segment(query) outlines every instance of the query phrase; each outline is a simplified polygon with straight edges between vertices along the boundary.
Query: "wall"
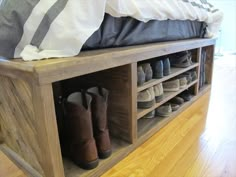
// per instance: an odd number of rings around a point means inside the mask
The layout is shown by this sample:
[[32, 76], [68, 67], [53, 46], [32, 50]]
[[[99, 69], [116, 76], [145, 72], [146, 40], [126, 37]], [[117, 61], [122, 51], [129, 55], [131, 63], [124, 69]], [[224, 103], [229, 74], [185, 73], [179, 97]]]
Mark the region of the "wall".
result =
[[221, 49], [220, 53], [221, 52], [236, 52], [236, 0], [209, 0], [210, 4], [211, 3], [221, 10], [224, 14], [224, 19], [221, 28], [221, 32], [219, 32], [219, 37], [217, 41], [217, 47], [216, 52], [219, 52], [220, 47]]

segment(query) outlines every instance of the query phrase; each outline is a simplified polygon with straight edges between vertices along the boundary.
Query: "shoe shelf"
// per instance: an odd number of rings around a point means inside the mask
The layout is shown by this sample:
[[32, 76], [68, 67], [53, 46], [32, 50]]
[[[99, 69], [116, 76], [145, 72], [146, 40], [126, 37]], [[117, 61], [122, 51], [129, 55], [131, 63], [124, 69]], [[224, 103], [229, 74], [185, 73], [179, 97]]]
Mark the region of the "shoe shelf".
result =
[[[145, 141], [179, 114], [185, 110], [195, 101], [210, 89], [212, 70], [215, 39], [191, 39], [187, 40], [172, 41], [132, 46], [81, 52], [78, 56], [73, 57], [29, 62], [24, 62], [19, 59], [10, 60], [0, 59], [0, 136], [6, 149], [6, 154], [19, 166], [23, 169], [28, 176], [59, 177], [96, 177], [100, 176], [138, 147]], [[57, 114], [57, 102], [56, 92], [60, 93], [62, 89], [68, 89], [68, 92], [74, 91], [85, 83], [90, 84], [90, 80], [109, 90], [108, 111], [108, 124], [112, 148], [112, 153], [110, 157], [106, 159], [99, 159], [99, 166], [92, 170], [84, 170], [73, 163], [73, 161], [63, 156], [59, 136], [63, 130]], [[148, 61], [151, 59], [176, 53], [186, 50], [193, 50], [194, 63], [186, 68], [171, 68], [173, 73], [160, 79], [153, 79], [141, 86], [137, 87], [137, 64]], [[163, 101], [148, 109], [137, 109], [137, 93], [192, 69], [196, 69], [198, 75], [198, 79], [192, 82], [184, 88], [176, 92], [165, 92]], [[185, 103], [176, 111], [166, 118], [140, 119], [146, 114], [158, 107], [190, 87], [195, 96], [190, 101]], [[200, 66], [206, 65], [206, 81], [204, 86], [199, 90], [199, 80]], [[206, 62], [200, 61], [202, 49], [206, 49]]]
[[138, 140], [139, 142], [143, 142], [144, 141], [150, 137], [159, 130], [167, 124], [172, 120], [179, 114], [183, 112], [185, 110], [192, 104], [201, 96], [210, 90], [211, 86], [209, 85], [205, 85], [203, 89], [200, 90], [197, 96], [193, 96], [191, 100], [184, 103], [181, 106], [177, 111], [172, 112], [172, 114], [168, 117], [161, 117], [157, 116], [153, 118], [149, 119], [145, 118], [141, 119], [138, 120], [137, 130], [138, 128]]
[[138, 109], [137, 112], [137, 119], [140, 119], [145, 115], [153, 110], [157, 108], [161, 105], [173, 98], [185, 90], [192, 86], [198, 82], [196, 79], [195, 81], [193, 81], [184, 88], [180, 89], [179, 91], [173, 92], [164, 92], [164, 97], [162, 101], [158, 103], [157, 103], [153, 106], [151, 108], [145, 109]]
[[199, 66], [199, 63], [193, 63], [192, 65], [186, 68], [180, 68], [172, 67], [171, 70], [171, 74], [160, 79], [151, 79], [150, 81], [146, 82], [141, 86], [138, 86], [137, 91], [139, 92], [144, 90], [157, 84], [165, 81], [176, 76], [188, 71]]

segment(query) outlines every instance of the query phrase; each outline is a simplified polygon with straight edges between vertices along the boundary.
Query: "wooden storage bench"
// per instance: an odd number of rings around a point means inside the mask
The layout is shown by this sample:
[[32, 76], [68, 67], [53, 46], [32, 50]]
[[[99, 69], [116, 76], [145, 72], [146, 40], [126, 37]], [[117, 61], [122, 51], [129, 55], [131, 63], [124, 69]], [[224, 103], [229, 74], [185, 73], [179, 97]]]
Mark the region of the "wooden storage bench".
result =
[[[60, 177], [95, 176], [99, 176], [145, 141], [190, 105], [210, 88], [212, 73], [215, 39], [192, 39], [170, 42], [166, 42], [126, 47], [83, 52], [77, 57], [54, 59], [30, 62], [23, 62], [21, 59], [9, 60], [0, 59], [0, 143], [1, 141], [0, 149], [12, 159], [17, 164], [31, 176]], [[87, 80], [94, 80], [110, 90], [108, 114], [108, 120], [112, 143], [113, 153], [111, 157], [105, 160], [100, 160], [99, 166], [93, 170], [87, 171], [83, 170], [75, 165], [68, 159], [62, 157], [58, 134], [58, 127], [55, 109], [58, 94], [61, 84], [66, 81], [82, 83], [84, 77]], [[167, 118], [142, 119], [143, 116], [183, 91], [183, 89], [177, 92], [171, 92], [164, 95], [164, 100], [160, 103], [156, 103], [153, 107], [143, 110], [137, 109], [137, 93], [154, 85], [174, 77], [191, 69], [195, 69], [198, 74], [198, 79], [189, 84], [187, 87], [192, 89], [195, 96], [190, 102], [186, 102], [179, 110]], [[192, 50], [194, 64], [187, 68], [172, 68], [172, 74], [161, 79], [154, 79], [137, 88], [137, 64], [142, 61], [161, 56], [186, 50]], [[202, 50], [206, 51], [207, 56], [206, 65], [206, 79], [205, 86], [199, 89], [199, 77], [201, 62]]]

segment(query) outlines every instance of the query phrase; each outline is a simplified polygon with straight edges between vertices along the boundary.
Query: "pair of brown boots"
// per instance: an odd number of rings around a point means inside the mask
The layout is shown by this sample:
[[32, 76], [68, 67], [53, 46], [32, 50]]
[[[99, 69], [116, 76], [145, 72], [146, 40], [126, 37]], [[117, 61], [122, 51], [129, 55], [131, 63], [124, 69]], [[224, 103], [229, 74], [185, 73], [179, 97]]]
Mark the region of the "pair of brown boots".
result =
[[69, 157], [79, 166], [84, 169], [92, 169], [96, 167], [99, 162], [98, 157], [102, 159], [106, 158], [110, 156], [112, 151], [111, 146], [107, 124], [107, 113], [108, 91], [104, 88], [97, 87], [93, 87], [85, 91], [77, 92], [70, 94], [64, 102], [66, 118], [65, 122], [66, 140], [66, 152]]

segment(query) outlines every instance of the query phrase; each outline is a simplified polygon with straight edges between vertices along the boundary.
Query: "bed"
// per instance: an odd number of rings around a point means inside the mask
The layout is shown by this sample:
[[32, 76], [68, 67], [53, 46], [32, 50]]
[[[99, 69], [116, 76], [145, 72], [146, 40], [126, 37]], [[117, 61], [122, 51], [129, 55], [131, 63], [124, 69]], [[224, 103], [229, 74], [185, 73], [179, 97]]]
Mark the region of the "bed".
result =
[[91, 0], [59, 0], [61, 1], [54, 0], [50, 1], [44, 0], [5, 0], [0, 2], [0, 55], [9, 59], [14, 58], [21, 58], [26, 61], [38, 60], [51, 58], [64, 57], [70, 57], [78, 55], [81, 50], [87, 50], [112, 47], [117, 47], [149, 43], [194, 38], [213, 37], [217, 32], [222, 21], [223, 15], [221, 11], [213, 6], [206, 0], [175, 0], [171, 1], [157, 0], [147, 0], [143, 1], [127, 0], [100, 0], [99, 3]]
[[170, 41], [187, 39], [196, 38], [204, 38], [206, 31], [206, 23], [202, 22], [187, 20], [181, 21], [183, 20], [166, 20], [162, 21], [156, 20], [152, 20], [145, 23], [130, 17], [114, 17], [108, 14], [106, 14], [102, 23], [98, 30], [92, 34], [92, 35], [85, 43], [82, 48], [82, 50], [100, 49], [102, 48], [121, 47], [142, 44], [158, 42]]

